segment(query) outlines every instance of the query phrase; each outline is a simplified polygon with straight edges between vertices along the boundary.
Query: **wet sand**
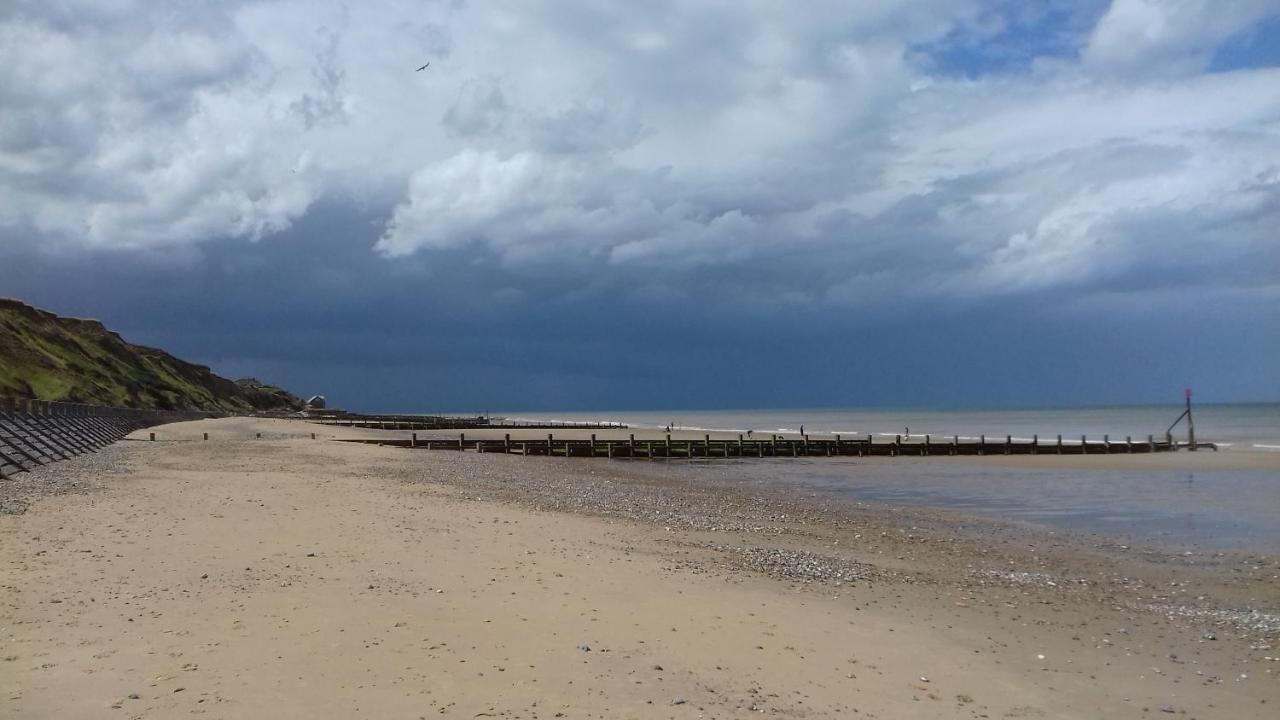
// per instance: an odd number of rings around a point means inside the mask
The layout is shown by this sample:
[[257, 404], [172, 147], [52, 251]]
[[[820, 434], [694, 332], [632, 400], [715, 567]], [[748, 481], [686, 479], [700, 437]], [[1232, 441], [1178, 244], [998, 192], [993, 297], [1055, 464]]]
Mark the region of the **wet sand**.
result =
[[164, 427], [159, 442], [128, 442], [22, 476], [0, 490], [11, 513], [0, 515], [0, 710], [5, 717], [511, 717], [1162, 717], [1272, 718], [1279, 696], [1280, 564], [1271, 556], [1216, 552], [1186, 555], [1126, 547], [946, 512], [829, 503], [691, 482], [677, 470], [666, 477], [632, 471], [626, 463], [419, 451], [323, 441], [334, 436], [375, 436], [379, 433], [268, 420], [228, 419]]

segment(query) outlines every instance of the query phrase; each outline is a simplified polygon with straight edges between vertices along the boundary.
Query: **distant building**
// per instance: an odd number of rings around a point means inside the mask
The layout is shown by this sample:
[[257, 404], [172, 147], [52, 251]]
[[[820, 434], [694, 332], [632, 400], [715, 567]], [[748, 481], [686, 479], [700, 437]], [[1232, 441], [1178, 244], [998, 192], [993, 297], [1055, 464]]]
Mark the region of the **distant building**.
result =
[[326, 398], [321, 395], [314, 395], [306, 401], [304, 409], [307, 410], [312, 410], [325, 409], [326, 405]]

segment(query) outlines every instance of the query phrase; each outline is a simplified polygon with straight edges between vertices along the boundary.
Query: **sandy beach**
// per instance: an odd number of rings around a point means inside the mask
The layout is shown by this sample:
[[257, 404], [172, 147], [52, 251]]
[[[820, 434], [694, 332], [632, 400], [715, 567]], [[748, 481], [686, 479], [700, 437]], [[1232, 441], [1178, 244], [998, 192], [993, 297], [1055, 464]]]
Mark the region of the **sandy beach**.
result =
[[[0, 716], [14, 718], [262, 718], [696, 718], [702, 717], [1057, 718], [1270, 718], [1280, 700], [1280, 562], [1273, 556], [1228, 552], [1176, 553], [1102, 543], [1040, 528], [933, 510], [844, 505], [688, 482], [678, 474], [639, 473], [620, 462], [430, 452], [331, 441], [336, 437], [377, 437], [379, 432], [234, 417], [161, 427], [154, 443], [146, 435], [0, 483]], [[1099, 462], [1175, 462], [1158, 456], [1108, 457]]]

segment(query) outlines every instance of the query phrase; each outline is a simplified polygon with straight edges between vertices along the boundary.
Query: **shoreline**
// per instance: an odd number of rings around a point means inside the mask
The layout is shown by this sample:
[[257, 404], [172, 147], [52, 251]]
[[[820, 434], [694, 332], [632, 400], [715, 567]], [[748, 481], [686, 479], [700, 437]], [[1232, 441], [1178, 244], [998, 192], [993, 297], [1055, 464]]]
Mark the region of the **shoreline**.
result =
[[[1175, 452], [1074, 455], [989, 454], [982, 456], [919, 455], [782, 459], [739, 457], [613, 458], [607, 461], [645, 473], [684, 467], [698, 479], [781, 488], [796, 492], [817, 492], [832, 502], [872, 501], [923, 508], [948, 509], [975, 515], [1038, 523], [1051, 530], [1118, 536], [1127, 544], [1154, 544], [1198, 551], [1206, 549], [1246, 549], [1280, 553], [1280, 528], [1264, 509], [1280, 503], [1280, 488], [1269, 482], [1269, 474], [1280, 473], [1280, 454], [1179, 451]], [[559, 441], [627, 440], [629, 430], [524, 430], [495, 429], [462, 432], [468, 443], [499, 441], [509, 433], [513, 444], [527, 439], [545, 441], [549, 433]], [[422, 442], [456, 442], [460, 431], [361, 430], [356, 435], [345, 435], [352, 428], [331, 428], [337, 436], [407, 444], [412, 435]], [[673, 433], [672, 439], [702, 442], [703, 434]], [[453, 452], [457, 450], [420, 448], [411, 452]], [[637, 443], [654, 437], [636, 433]], [[711, 439], [734, 441], [734, 435]]]
[[[165, 442], [128, 442], [36, 471], [58, 476], [21, 515], [0, 516], [4, 543], [3, 626], [14, 640], [3, 697], [14, 717], [95, 717], [114, 705], [163, 717], [202, 706], [223, 716], [335, 717], [405, 710], [408, 696], [448, 718], [503, 711], [515, 716], [758, 716], [757, 710], [804, 716], [1144, 717], [1167, 706], [1191, 716], [1263, 717], [1280, 696], [1275, 665], [1280, 559], [1256, 553], [1160, 553], [942, 511], [872, 506], [831, 507], [809, 498], [695, 483], [674, 468], [669, 478], [630, 472], [626, 463], [420, 451], [308, 440], [309, 427], [283, 421], [233, 419], [164, 426]], [[344, 674], [366, 682], [367, 691], [315, 683]], [[290, 662], [277, 665], [271, 648], [279, 641]], [[400, 621], [416, 636], [398, 641]], [[141, 688], [141, 701], [127, 700], [127, 688]], [[58, 495], [58, 482], [81, 485]]]

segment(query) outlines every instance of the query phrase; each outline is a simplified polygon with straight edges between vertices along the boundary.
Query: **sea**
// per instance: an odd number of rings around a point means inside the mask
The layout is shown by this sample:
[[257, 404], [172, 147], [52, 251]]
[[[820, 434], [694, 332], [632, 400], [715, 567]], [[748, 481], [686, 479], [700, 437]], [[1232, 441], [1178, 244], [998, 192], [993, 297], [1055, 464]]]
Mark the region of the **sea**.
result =
[[[1125, 543], [1209, 550], [1280, 552], [1280, 435], [1280, 403], [1196, 405], [1193, 410], [1197, 442], [1215, 442], [1224, 461], [1220, 470], [1211, 462], [1194, 462], [1195, 471], [1156, 467], [1126, 470], [1102, 463], [1096, 468], [1080, 468], [1078, 463], [1031, 468], [999, 463], [957, 462], [938, 459], [742, 460], [692, 463], [680, 460], [678, 468], [651, 468], [645, 472], [673, 472], [710, 482], [774, 488], [833, 500], [940, 508], [1096, 535]], [[667, 428], [710, 432], [797, 433], [889, 438], [899, 434], [937, 439], [981, 437], [1052, 441], [1061, 433], [1065, 444], [1086, 435], [1090, 440], [1161, 437], [1184, 409], [1181, 405], [957, 411], [862, 409], [711, 410], [560, 412], [503, 412], [510, 420], [620, 423], [635, 428]], [[1185, 419], [1172, 430], [1176, 440], [1187, 440]], [[1262, 462], [1232, 462], [1246, 452]]]

